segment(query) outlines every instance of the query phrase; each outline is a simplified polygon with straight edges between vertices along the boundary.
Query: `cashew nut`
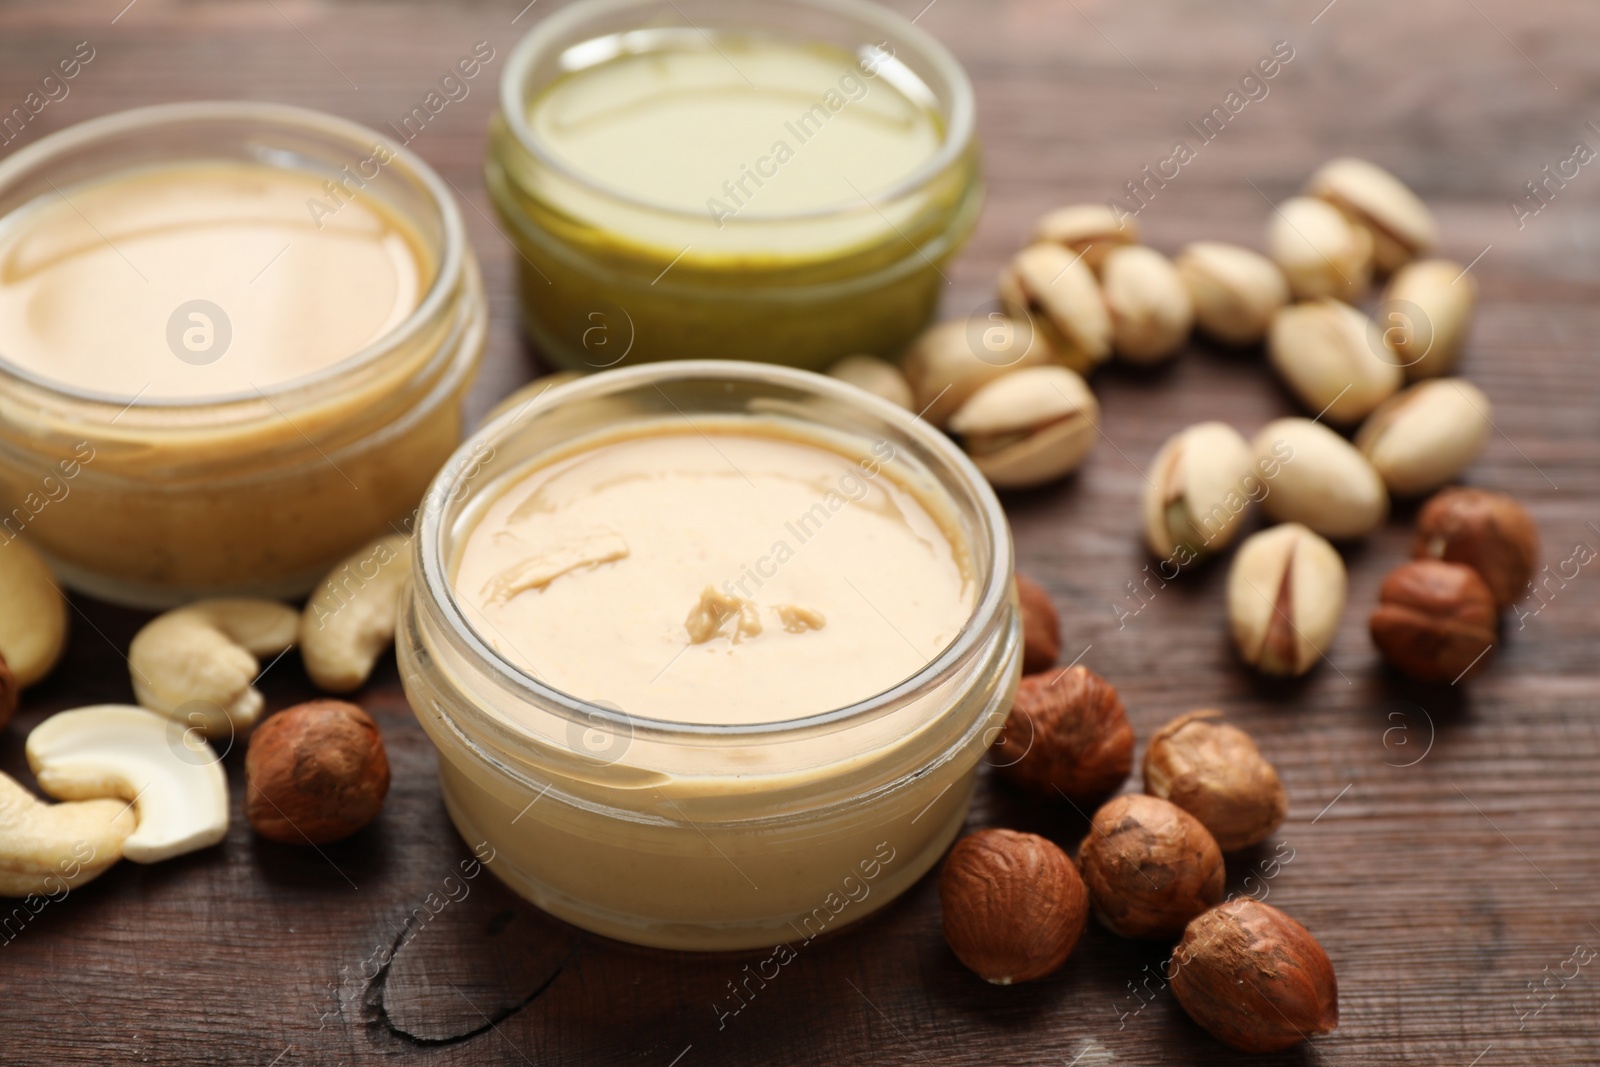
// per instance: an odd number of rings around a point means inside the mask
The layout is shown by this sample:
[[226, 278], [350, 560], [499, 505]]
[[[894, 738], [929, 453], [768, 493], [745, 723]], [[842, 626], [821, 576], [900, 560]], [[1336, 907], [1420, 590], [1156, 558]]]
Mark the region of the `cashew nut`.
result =
[[122, 855], [135, 863], [153, 863], [213, 845], [225, 837], [229, 818], [228, 790], [219, 757], [210, 747], [187, 736], [179, 724], [143, 708], [124, 705], [98, 705], [52, 715], [29, 734], [24, 751], [43, 791], [56, 799], [72, 801], [116, 797], [133, 806], [138, 826], [123, 844]]
[[46, 676], [58, 660], [65, 646], [68, 622], [66, 601], [43, 558], [19, 537], [0, 543], [0, 648], [19, 688], [27, 688]]
[[195, 726], [208, 738], [220, 738], [247, 731], [259, 719], [265, 700], [252, 684], [261, 669], [257, 657], [277, 655], [295, 643], [299, 619], [294, 609], [273, 601], [242, 599], [203, 600], [166, 613], [149, 622], [133, 639], [128, 654], [136, 700], [144, 707]]
[[299, 637], [304, 664], [314, 684], [327, 691], [340, 693], [355, 690], [367, 681], [378, 659], [394, 640], [400, 595], [410, 571], [411, 552], [409, 538], [391, 534], [373, 542], [335, 567], [312, 594], [299, 621]]
[[92, 880], [122, 857], [125, 841], [138, 825], [131, 806], [122, 800], [99, 799], [50, 805], [39, 800], [12, 778], [0, 773], [0, 896], [52, 895]]

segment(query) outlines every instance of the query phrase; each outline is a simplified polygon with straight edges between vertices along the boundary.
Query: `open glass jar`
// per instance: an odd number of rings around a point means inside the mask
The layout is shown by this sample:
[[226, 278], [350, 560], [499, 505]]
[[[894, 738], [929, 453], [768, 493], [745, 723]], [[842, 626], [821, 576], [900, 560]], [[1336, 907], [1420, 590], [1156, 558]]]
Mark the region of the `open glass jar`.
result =
[[[0, 237], [6, 240], [4, 285], [38, 284], [35, 290], [6, 294], [0, 337], [0, 542], [22, 535], [47, 556], [65, 583], [96, 596], [141, 606], [163, 607], [209, 595], [295, 595], [308, 589], [333, 563], [408, 516], [462, 435], [461, 401], [482, 355], [487, 313], [478, 271], [448, 187], [421, 160], [363, 127], [313, 111], [254, 103], [199, 103], [144, 108], [92, 120], [46, 138], [0, 162]], [[306, 292], [305, 247], [333, 232], [329, 220], [350, 235], [355, 219], [382, 220], [388, 251], [406, 271], [394, 300], [320, 366], [293, 370], [306, 345], [282, 342], [285, 315], [272, 313], [270, 285], [301, 336], [315, 338], [347, 326], [352, 294], [371, 293], [374, 279], [346, 266], [343, 245], [318, 262], [342, 289]], [[254, 198], [277, 177], [293, 186], [278, 195], [279, 217], [248, 220], [257, 255], [233, 257], [225, 240], [198, 265], [167, 246], [137, 244], [152, 210], [171, 228], [234, 225], [227, 197]], [[96, 250], [132, 296], [119, 308], [91, 281], [77, 288], [48, 278], [51, 261], [34, 251], [56, 241], [75, 256], [97, 240]], [[207, 286], [213, 274], [253, 301], [261, 331], [204, 292], [174, 291], [161, 269], [177, 265]], [[99, 316], [100, 342], [48, 348], [52, 337], [23, 327], [59, 307], [57, 333], [83, 343], [83, 316]], [[83, 220], [99, 234], [81, 238], [18, 231], [37, 224], [43, 210]], [[205, 189], [225, 205], [209, 216], [177, 194], [189, 188]], [[260, 361], [246, 373], [228, 360], [253, 350]], [[160, 367], [146, 376], [134, 353], [153, 353]], [[112, 216], [135, 238], [105, 227]]]
[[959, 64], [937, 41], [895, 13], [862, 0], [581, 0], [538, 23], [506, 62], [487, 164], [487, 184], [517, 249], [522, 315], [527, 334], [556, 365], [580, 370], [667, 359], [708, 357], [773, 362], [819, 370], [849, 353], [894, 354], [928, 324], [945, 280], [939, 268], [970, 234], [982, 202], [971, 85]]
[[[440, 753], [440, 779], [446, 806], [464, 838], [494, 849], [489, 867], [519, 893], [563, 919], [617, 939], [667, 948], [713, 950], [792, 944], [855, 921], [895, 898], [933, 865], [963, 824], [979, 761], [1008, 712], [1020, 672], [1020, 623], [1013, 596], [1012, 543], [1002, 510], [983, 477], [945, 436], [894, 406], [819, 375], [748, 363], [692, 361], [605, 372], [559, 388], [493, 421], [462, 446], [431, 488], [420, 515], [412, 581], [401, 607], [397, 652], [409, 703]], [[663, 721], [584, 701], [545, 685], [504, 657], [454, 585], [463, 547], [483, 513], [539, 458], [627, 426], [733, 417], [893, 446], [884, 472], [944, 507], [969, 553], [974, 579], [972, 610], [956, 638], [904, 681], [850, 706], [787, 721], [729, 725]]]

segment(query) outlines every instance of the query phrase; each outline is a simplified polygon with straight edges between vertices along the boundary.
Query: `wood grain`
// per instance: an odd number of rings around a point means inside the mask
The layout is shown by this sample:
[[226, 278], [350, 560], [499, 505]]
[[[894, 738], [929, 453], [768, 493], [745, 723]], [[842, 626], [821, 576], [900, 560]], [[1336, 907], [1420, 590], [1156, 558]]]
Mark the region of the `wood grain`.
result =
[[[472, 863], [439, 802], [433, 752], [405, 705], [391, 659], [359, 697], [387, 738], [395, 785], [378, 823], [350, 841], [311, 852], [256, 840], [239, 817], [222, 846], [157, 867], [128, 865], [9, 927], [0, 948], [0, 1063], [307, 1064], [1149, 1064], [1594, 1064], [1600, 1024], [1600, 965], [1554, 980], [1577, 945], [1600, 946], [1600, 731], [1594, 711], [1600, 606], [1593, 563], [1508, 619], [1505, 646], [1482, 676], [1453, 689], [1412, 687], [1382, 670], [1364, 628], [1382, 574], [1407, 554], [1409, 508], [1365, 544], [1350, 548], [1351, 607], [1325, 664], [1299, 683], [1265, 683], [1240, 670], [1227, 644], [1220, 566], [1133, 593], [1145, 576], [1136, 505], [1148, 462], [1165, 436], [1194, 421], [1222, 417], [1247, 432], [1295, 408], [1259, 356], [1196, 346], [1172, 367], [1146, 373], [1110, 368], [1096, 379], [1108, 438], [1068, 483], [1007, 499], [1022, 568], [1049, 588], [1064, 615], [1064, 649], [1119, 685], [1141, 740], [1176, 712], [1216, 705], [1256, 736], [1289, 785], [1292, 813], [1276, 840], [1229, 864], [1233, 889], [1260, 887], [1318, 934], [1339, 969], [1342, 1027], [1307, 1050], [1253, 1059], [1232, 1054], [1190, 1024], [1155, 977], [1164, 951], [1092, 930], [1060, 974], [1025, 988], [990, 989], [960, 967], [943, 944], [931, 879], [859, 927], [809, 943], [719, 1027], [717, 1011], [760, 955], [696, 956], [634, 949], [571, 930], [518, 900]], [[1598, 147], [1600, 7], [1584, 2], [1309, 0], [1224, 5], [1191, 0], [938, 0], [919, 19], [964, 60], [977, 85], [991, 199], [973, 243], [951, 267], [946, 315], [982, 306], [999, 266], [1047, 207], [1114, 196], [1281, 39], [1296, 50], [1283, 72], [1140, 213], [1148, 241], [1164, 250], [1203, 236], [1259, 245], [1271, 208], [1328, 155], [1357, 153], [1392, 167], [1436, 206], [1448, 255], [1474, 266], [1484, 299], [1463, 369], [1492, 397], [1497, 432], [1468, 481], [1517, 495], [1535, 512], [1552, 566], [1600, 540], [1600, 174], [1586, 167], [1520, 228], [1508, 202], [1581, 139]], [[269, 2], [85, 1], [0, 6], [0, 108], [10, 110], [77, 41], [92, 41], [96, 58], [1, 153], [76, 122], [126, 107], [182, 99], [253, 98], [313, 106], [378, 127], [401, 116], [479, 39], [496, 48], [491, 76], [523, 30], [558, 4], [273, 0]], [[479, 172], [493, 93], [484, 77], [412, 144], [457, 188], [492, 297], [490, 356], [469, 403], [477, 414], [538, 369], [515, 332], [510, 249], [492, 223]], [[143, 616], [79, 598], [68, 657], [0, 739], [0, 768], [29, 782], [21, 747], [28, 728], [58, 709], [131, 697], [123, 652]], [[1080, 813], [1037, 807], [985, 775], [970, 823], [1036, 830], [1071, 848], [1086, 830]], [[274, 710], [313, 695], [292, 654], [262, 681]], [[225, 760], [235, 797], [242, 796], [242, 752]], [[893, 0], [909, 16], [926, 0]]]

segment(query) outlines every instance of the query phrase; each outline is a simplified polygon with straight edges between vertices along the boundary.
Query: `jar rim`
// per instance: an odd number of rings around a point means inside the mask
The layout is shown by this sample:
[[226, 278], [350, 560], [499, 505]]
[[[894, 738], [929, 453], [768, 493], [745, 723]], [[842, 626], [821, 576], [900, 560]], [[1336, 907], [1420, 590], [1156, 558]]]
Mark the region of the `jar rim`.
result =
[[[545, 390], [527, 403], [499, 415], [465, 440], [431, 484], [419, 514], [412, 577], [447, 623], [449, 635], [465, 644], [477, 662], [487, 665], [497, 680], [528, 702], [581, 726], [604, 724], [632, 736], [670, 742], [783, 738], [855, 724], [901, 706], [941, 685], [981, 649], [1009, 600], [1013, 564], [1008, 522], [994, 490], [963, 451], [941, 431], [909, 411], [855, 387], [814, 372], [758, 363], [704, 359], [673, 361], [607, 370]], [[465, 482], [475, 475], [473, 458], [497, 443], [522, 419], [577, 400], [589, 400], [642, 386], [657, 386], [664, 381], [698, 379], [757, 383], [771, 381], [849, 405], [855, 405], [888, 422], [929, 450], [959, 477], [993, 561], [985, 574], [977, 601], [957, 637], [912, 675], [886, 690], [843, 707], [793, 719], [751, 724], [703, 724], [645, 717], [579, 698], [532, 678], [481, 637], [459, 605], [444, 556], [444, 508], [432, 503], [465, 497]]]
[[[520, 146], [545, 166], [586, 190], [631, 207], [675, 218], [701, 219], [704, 211], [655, 202], [613, 187], [559, 159], [531, 129], [523, 83], [552, 41], [569, 31], [629, 9], [660, 5], [661, 0], [578, 0], [543, 19], [516, 44], [500, 77], [500, 116]], [[938, 70], [952, 91], [945, 135], [939, 149], [916, 168], [876, 194], [878, 203], [895, 201], [932, 183], [970, 150], [975, 131], [975, 95], [968, 75], [952, 53], [936, 38], [892, 10], [866, 0], [783, 0], [783, 6], [814, 9], [858, 20], [907, 39], [922, 58]], [[847, 203], [793, 212], [765, 213], [748, 217], [750, 222], [767, 224], [837, 216], [848, 210], [880, 210], [864, 193], [862, 206]], [[677, 2], [666, 1], [682, 15]], [[742, 218], [734, 218], [728, 224], [740, 225]]]
[[438, 268], [428, 290], [405, 319], [364, 347], [316, 372], [253, 390], [192, 397], [156, 397], [148, 401], [79, 388], [29, 371], [7, 360], [0, 349], [0, 380], [11, 378], [56, 396], [117, 409], [119, 417], [131, 408], [150, 413], [176, 409], [247, 407], [272, 398], [334, 384], [407, 344], [438, 317], [460, 286], [467, 255], [466, 233], [460, 212], [442, 178], [419, 156], [360, 123], [320, 111], [292, 105], [237, 100], [170, 103], [130, 109], [92, 118], [55, 132], [0, 161], [0, 193], [10, 183], [66, 153], [140, 128], [232, 120], [290, 129], [308, 129], [363, 145], [383, 144], [403, 166], [404, 173], [422, 187], [443, 231]]

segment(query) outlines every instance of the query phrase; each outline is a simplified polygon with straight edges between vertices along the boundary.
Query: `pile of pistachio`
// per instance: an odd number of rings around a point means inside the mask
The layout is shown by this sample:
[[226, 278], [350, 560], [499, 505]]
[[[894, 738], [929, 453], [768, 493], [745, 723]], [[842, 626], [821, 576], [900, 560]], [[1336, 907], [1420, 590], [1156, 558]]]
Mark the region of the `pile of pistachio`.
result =
[[[1256, 504], [1277, 524], [1246, 539], [1233, 562], [1227, 599], [1235, 640], [1245, 661], [1266, 673], [1300, 675], [1319, 660], [1343, 610], [1347, 576], [1333, 541], [1362, 538], [1386, 520], [1390, 497], [1426, 494], [1452, 481], [1476, 458], [1491, 429], [1489, 400], [1470, 382], [1449, 376], [1463, 346], [1475, 303], [1475, 283], [1463, 265], [1429, 256], [1437, 242], [1437, 226], [1427, 207], [1396, 177], [1369, 162], [1344, 157], [1315, 171], [1303, 193], [1276, 206], [1267, 232], [1267, 254], [1223, 242], [1194, 242], [1172, 259], [1141, 244], [1136, 219], [1101, 205], [1077, 205], [1049, 212], [998, 280], [1002, 314], [938, 324], [911, 346], [900, 366], [869, 356], [847, 357], [829, 373], [909, 408], [953, 434], [996, 488], [1041, 486], [1078, 468], [1101, 435], [1099, 406], [1085, 378], [1110, 359], [1150, 365], [1177, 357], [1195, 329], [1224, 346], [1265, 346], [1268, 361], [1309, 417], [1278, 419], [1247, 436], [1225, 422], [1202, 422], [1169, 438], [1147, 469], [1142, 527], [1165, 579], [1229, 545]], [[1387, 280], [1380, 296], [1364, 309], [1376, 279]]]

